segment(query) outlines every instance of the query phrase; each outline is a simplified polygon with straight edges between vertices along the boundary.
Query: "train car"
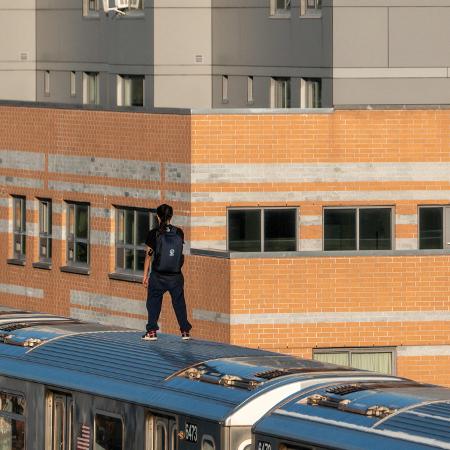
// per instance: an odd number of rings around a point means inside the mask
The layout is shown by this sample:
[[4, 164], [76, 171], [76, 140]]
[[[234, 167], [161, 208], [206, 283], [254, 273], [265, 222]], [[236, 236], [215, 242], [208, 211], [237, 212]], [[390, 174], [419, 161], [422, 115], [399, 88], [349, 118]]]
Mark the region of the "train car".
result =
[[254, 428], [256, 450], [317, 450], [328, 449], [365, 450], [394, 449], [403, 450], [450, 449], [450, 390], [442, 387], [417, 383], [409, 380], [402, 380], [395, 382], [385, 380], [372, 382], [362, 381], [354, 383], [333, 383], [300, 393], [277, 407], [257, 423]]
[[[253, 450], [260, 445], [252, 434], [252, 428], [257, 422], [264, 423], [281, 404], [302, 393], [333, 385], [389, 382], [394, 386], [406, 382], [400, 378], [345, 368], [270, 352], [199, 340], [183, 341], [177, 336], [161, 334], [157, 342], [142, 341], [140, 333], [120, 328], [82, 322], [68, 318], [0, 308], [0, 450]], [[274, 450], [278, 441], [273, 440]]]

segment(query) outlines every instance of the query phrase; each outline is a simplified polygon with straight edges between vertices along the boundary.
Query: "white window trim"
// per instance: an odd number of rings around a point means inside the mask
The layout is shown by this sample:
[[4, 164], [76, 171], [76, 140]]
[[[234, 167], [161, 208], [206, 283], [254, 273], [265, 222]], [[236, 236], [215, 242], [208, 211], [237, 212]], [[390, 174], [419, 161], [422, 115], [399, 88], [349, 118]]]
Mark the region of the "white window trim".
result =
[[[373, 251], [377, 252], [390, 251], [395, 250], [395, 207], [392, 205], [383, 205], [375, 206], [369, 205], [371, 206], [343, 206], [323, 207], [322, 216], [322, 251], [333, 252], [345, 251], [348, 252]], [[391, 209], [391, 249], [387, 250], [360, 250], [359, 247], [360, 230], [359, 229], [359, 209]], [[325, 250], [325, 210], [343, 210], [345, 209], [352, 209], [356, 210], [356, 250]]]

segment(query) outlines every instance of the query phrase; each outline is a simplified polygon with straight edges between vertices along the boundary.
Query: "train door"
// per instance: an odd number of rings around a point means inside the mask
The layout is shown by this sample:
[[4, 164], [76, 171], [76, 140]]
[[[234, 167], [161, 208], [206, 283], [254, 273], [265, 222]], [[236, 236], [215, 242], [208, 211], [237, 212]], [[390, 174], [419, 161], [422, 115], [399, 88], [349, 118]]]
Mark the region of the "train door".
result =
[[174, 418], [170, 417], [154, 415], [149, 417], [148, 421], [147, 444], [147, 450], [178, 450], [177, 440], [178, 442], [178, 428], [176, 420]]
[[46, 450], [72, 450], [72, 419], [73, 401], [71, 396], [54, 392], [50, 392], [47, 394], [46, 415]]

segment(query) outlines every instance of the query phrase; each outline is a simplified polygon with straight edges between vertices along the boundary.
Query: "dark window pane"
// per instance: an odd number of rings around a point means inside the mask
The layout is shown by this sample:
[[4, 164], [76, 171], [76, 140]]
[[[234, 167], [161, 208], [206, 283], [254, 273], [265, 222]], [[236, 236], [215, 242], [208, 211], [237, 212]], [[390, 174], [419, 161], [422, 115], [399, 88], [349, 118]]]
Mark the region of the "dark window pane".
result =
[[229, 210], [229, 250], [234, 251], [253, 252], [257, 252], [261, 251], [261, 210]]
[[137, 211], [137, 232], [136, 245], [144, 245], [149, 231], [150, 225], [150, 217], [149, 212], [145, 211]]
[[48, 239], [46, 238], [40, 238], [40, 256], [43, 258], [49, 258], [48, 245]]
[[146, 254], [145, 250], [137, 250], [136, 270], [139, 271], [143, 271], [144, 269], [145, 254]]
[[124, 248], [122, 247], [117, 247], [116, 260], [116, 265], [118, 269], [123, 269], [124, 267]]
[[273, 210], [264, 210], [264, 251], [296, 251], [296, 209], [275, 209]]
[[75, 262], [80, 263], [87, 264], [88, 260], [88, 247], [87, 243], [82, 243], [78, 242], [75, 247], [76, 251], [75, 258]]
[[391, 250], [391, 208], [373, 208], [371, 209], [359, 209], [359, 250]]
[[343, 250], [356, 250], [356, 209], [330, 209], [324, 211], [324, 250], [328, 251]]
[[76, 237], [82, 239], [87, 239], [88, 237], [88, 206], [86, 205], [77, 205], [76, 230]]
[[443, 208], [439, 207], [431, 207], [429, 208], [420, 208], [419, 213], [419, 249], [439, 249], [443, 248]]
[[25, 425], [23, 421], [17, 420], [12, 419], [4, 417], [0, 417], [0, 449], [11, 450], [25, 450]]
[[122, 441], [122, 422], [119, 418], [115, 418], [97, 414], [95, 417], [95, 450], [123, 450]]
[[126, 249], [125, 252], [125, 269], [129, 270], [133, 270], [134, 268], [134, 250], [130, 249]]
[[134, 243], [134, 224], [135, 218], [134, 211], [132, 210], [126, 210], [125, 213], [125, 243], [128, 244], [133, 245]]
[[0, 392], [0, 410], [3, 411], [12, 413], [22, 415], [24, 414], [25, 402], [25, 397], [21, 396], [4, 392]]
[[143, 106], [144, 98], [143, 100], [144, 88], [144, 82], [143, 77], [139, 76], [135, 76], [137, 77], [131, 77], [131, 106]]

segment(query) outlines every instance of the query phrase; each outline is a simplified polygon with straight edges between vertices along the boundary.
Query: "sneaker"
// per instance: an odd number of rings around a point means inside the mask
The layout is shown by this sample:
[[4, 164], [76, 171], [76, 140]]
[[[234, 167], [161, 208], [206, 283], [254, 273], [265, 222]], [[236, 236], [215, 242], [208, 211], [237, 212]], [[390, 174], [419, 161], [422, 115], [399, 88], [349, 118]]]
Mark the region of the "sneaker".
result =
[[143, 340], [154, 341], [155, 341], [158, 339], [157, 336], [157, 332], [153, 330], [154, 331], [147, 331], [142, 337]]
[[181, 333], [181, 336], [182, 340], [189, 340], [191, 339], [190, 334], [188, 331], [185, 331]]

